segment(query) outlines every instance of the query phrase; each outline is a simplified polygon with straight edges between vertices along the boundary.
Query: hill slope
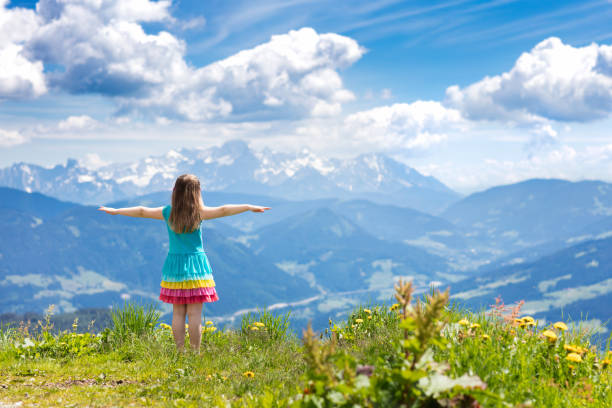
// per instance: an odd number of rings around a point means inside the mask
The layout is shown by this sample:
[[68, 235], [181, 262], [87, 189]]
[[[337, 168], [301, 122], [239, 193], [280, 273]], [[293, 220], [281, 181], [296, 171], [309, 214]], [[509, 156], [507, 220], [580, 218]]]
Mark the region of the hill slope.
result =
[[561, 320], [562, 316], [570, 315], [572, 319], [588, 316], [589, 319], [595, 319], [594, 323], [605, 324], [607, 334], [612, 326], [612, 290], [612, 237], [582, 243], [561, 250], [532, 262], [510, 265], [452, 284], [453, 299], [470, 307], [478, 309], [493, 304], [496, 296], [500, 296], [508, 304], [521, 300], [525, 300], [522, 312], [547, 320]]
[[[0, 312], [42, 311], [51, 303], [57, 304], [62, 312], [84, 307], [104, 307], [128, 297], [138, 297], [151, 300], [157, 300], [162, 265], [167, 249], [167, 235], [165, 225], [157, 220], [110, 216], [98, 211], [93, 207], [71, 206], [68, 212], [44, 218], [40, 211], [33, 215], [20, 211], [6, 209], [0, 213], [0, 223], [4, 228], [0, 238], [0, 286], [4, 295], [0, 300]], [[216, 313], [226, 313], [241, 308], [273, 303], [283, 300], [310, 296], [315, 292], [299, 278], [291, 276], [256, 256], [244, 245], [229, 240], [218, 232], [207, 227], [206, 221], [203, 228], [206, 249], [212, 265], [221, 300], [207, 308]], [[21, 193], [21, 200], [29, 200], [28, 208], [47, 208], [36, 203], [41, 200], [40, 196]], [[44, 203], [49, 203], [50, 198], [43, 198]]]

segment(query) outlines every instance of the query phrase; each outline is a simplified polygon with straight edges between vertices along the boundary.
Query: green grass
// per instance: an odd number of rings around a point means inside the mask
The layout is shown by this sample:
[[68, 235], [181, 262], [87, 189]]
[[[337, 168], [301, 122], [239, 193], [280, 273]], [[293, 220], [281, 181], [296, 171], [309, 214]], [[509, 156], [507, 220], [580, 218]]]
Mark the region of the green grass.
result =
[[[116, 313], [115, 326], [91, 338], [72, 332], [33, 335], [23, 330], [0, 327], [0, 403], [23, 402], [24, 406], [90, 406], [94, 407], [127, 406], [215, 406], [250, 407], [313, 406], [322, 401], [321, 406], [353, 406], [348, 401], [358, 401], [361, 406], [395, 406], [392, 402], [406, 397], [406, 390], [417, 384], [418, 376], [438, 373], [439, 378], [454, 379], [465, 375], [478, 376], [487, 388], [449, 387], [438, 396], [425, 398], [422, 386], [411, 406], [439, 406], [444, 398], [461, 406], [458, 401], [478, 400], [483, 406], [518, 407], [612, 407], [612, 369], [602, 366], [605, 355], [589, 344], [587, 333], [555, 330], [559, 337], [553, 343], [540, 335], [545, 328], [519, 326], [483, 313], [473, 314], [448, 307], [438, 314], [430, 311], [431, 339], [419, 345], [402, 340], [416, 338], [425, 323], [411, 323], [387, 307], [371, 305], [355, 309], [345, 322], [330, 322], [330, 327], [306, 342], [287, 331], [288, 316], [274, 316], [266, 312], [246, 316], [240, 329], [204, 331], [200, 354], [176, 352], [170, 329], [148, 324], [155, 321], [155, 313], [141, 305], [127, 305]], [[573, 363], [565, 359], [568, 353], [563, 345], [583, 346], [582, 363]], [[404, 360], [408, 349], [422, 356], [414, 369], [410, 370]], [[373, 370], [371, 377], [356, 374], [365, 366]], [[248, 329], [257, 321], [266, 325], [258, 330]]]

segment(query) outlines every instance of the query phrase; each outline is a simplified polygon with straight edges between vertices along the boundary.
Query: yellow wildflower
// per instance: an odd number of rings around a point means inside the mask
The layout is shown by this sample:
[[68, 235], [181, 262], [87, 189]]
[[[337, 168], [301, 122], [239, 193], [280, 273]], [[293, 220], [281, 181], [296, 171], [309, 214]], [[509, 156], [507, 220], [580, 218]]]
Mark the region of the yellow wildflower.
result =
[[578, 347], [577, 346], [565, 344], [563, 347], [566, 351], [574, 352], [575, 353], [579, 353], [580, 351]]
[[569, 353], [565, 358], [566, 360], [574, 362], [581, 362], [583, 361], [581, 356], [579, 354], [575, 353], [571, 352], [573, 353]]
[[560, 321], [553, 324], [553, 327], [562, 331], [564, 331], [568, 330], [568, 329], [567, 325], [563, 322]]
[[364, 309], [364, 312], [370, 314], [373, 312], [369, 309]]
[[399, 308], [400, 305], [398, 303], [396, 303], [394, 304], [390, 307], [391, 312], [392, 311], [393, 311]]
[[358, 323], [362, 323], [363, 321], [363, 319], [359, 318], [355, 319], [355, 322]]
[[476, 323], [472, 323], [474, 324], [471, 324], [470, 328], [472, 329], [476, 329], [481, 327], [480, 324]]
[[366, 317], [370, 320], [372, 319], [372, 316], [370, 316]]
[[517, 318], [513, 320], [515, 321], [513, 322], [518, 323], [523, 323], [523, 320], [518, 318]]
[[522, 328], [524, 328], [526, 326], [526, 322], [521, 321], [521, 323], [519, 323], [519, 327]]
[[265, 324], [261, 322], [254, 322], [253, 325], [259, 327], [265, 327]]
[[209, 320], [204, 323], [207, 325], [213, 325], [213, 322]]
[[256, 375], [251, 371], [247, 371], [243, 373], [243, 377], [244, 376], [248, 378], [252, 378]]
[[567, 345], [568, 344], [564, 345], [564, 350], [569, 351], [575, 353], [582, 354], [586, 353], [588, 350], [582, 347], [574, 345]]
[[189, 328], [189, 324], [186, 324], [185, 327], [187, 330]]
[[545, 338], [546, 337], [549, 342], [554, 342], [557, 340], [557, 336], [553, 331], [549, 330], [545, 330], [542, 334]]
[[350, 326], [353, 328], [353, 330], [356, 326], [354, 324]]
[[213, 332], [217, 330], [218, 329], [214, 326], [209, 326], [211, 327], [206, 328], [206, 331]]
[[525, 323], [528, 327], [532, 327], [536, 325], [535, 322], [531, 321]]
[[255, 326], [251, 326], [250, 329], [253, 331], [255, 331], [259, 330], [259, 327]]
[[525, 316], [520, 319], [525, 323], [530, 322], [534, 322], [534, 318], [530, 316]]
[[602, 368], [605, 368], [611, 365], [611, 361], [608, 359], [604, 359], [601, 363]]
[[484, 340], [490, 340], [490, 336], [486, 334], [482, 334], [481, 337]]
[[173, 328], [169, 325], [165, 323], [161, 323], [160, 326], [161, 328], [170, 330], [171, 329]]
[[466, 319], [462, 319], [457, 323], [460, 325], [465, 326], [469, 326], [470, 324], [470, 322]]

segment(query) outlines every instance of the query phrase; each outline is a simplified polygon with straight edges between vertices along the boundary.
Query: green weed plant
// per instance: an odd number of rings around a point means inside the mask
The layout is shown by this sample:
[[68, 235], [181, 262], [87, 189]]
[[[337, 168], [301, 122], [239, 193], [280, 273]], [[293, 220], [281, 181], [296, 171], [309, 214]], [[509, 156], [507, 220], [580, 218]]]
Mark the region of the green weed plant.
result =
[[449, 293], [434, 290], [415, 299], [412, 284], [400, 281], [396, 286], [396, 303], [391, 306], [370, 304], [357, 307], [342, 321], [329, 321], [329, 327], [318, 334], [308, 325], [301, 340], [289, 332], [289, 315], [274, 315], [265, 310], [244, 316], [239, 328], [218, 330], [213, 321], [203, 322], [201, 354], [177, 352], [170, 326], [159, 322], [159, 313], [149, 306], [128, 303], [114, 309], [113, 327], [96, 334], [78, 332], [78, 321], [74, 322], [72, 331], [54, 332], [47, 315], [34, 329], [27, 324], [0, 328], [0, 405], [20, 403], [42, 407], [61, 406], [265, 407], [429, 407], [533, 407], [611, 407], [612, 403], [612, 351], [601, 352], [601, 346], [590, 344], [588, 333], [558, 322], [544, 324], [521, 314], [521, 303], [508, 307], [499, 302], [488, 312], [471, 313], [448, 303]]

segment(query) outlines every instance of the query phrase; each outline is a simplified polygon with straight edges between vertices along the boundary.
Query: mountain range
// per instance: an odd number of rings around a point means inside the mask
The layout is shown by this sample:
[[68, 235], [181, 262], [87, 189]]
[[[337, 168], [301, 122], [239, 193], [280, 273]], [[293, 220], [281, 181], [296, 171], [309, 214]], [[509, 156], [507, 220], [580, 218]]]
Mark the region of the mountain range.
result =
[[309, 320], [323, 327], [328, 317], [338, 317], [359, 303], [391, 301], [392, 285], [400, 277], [414, 279], [419, 293], [433, 285], [450, 288], [454, 301], [476, 309], [492, 304], [498, 295], [508, 303], [525, 299], [524, 310], [544, 322], [588, 312], [589, 323], [609, 334], [612, 305], [609, 256], [612, 245], [612, 185], [601, 181], [574, 182], [552, 179], [537, 179], [491, 188], [462, 198], [436, 180], [378, 153], [345, 160], [321, 159], [306, 151], [294, 155], [251, 150], [244, 142], [234, 141], [211, 149], [182, 149], [129, 164], [111, 165], [92, 171], [74, 161], [51, 169], [20, 163], [0, 171], [0, 181], [18, 188], [0, 187], [0, 292], [0, 313], [40, 312], [53, 302], [65, 313], [88, 307], [107, 307], [127, 298], [156, 301], [167, 236], [162, 222], [105, 215], [87, 204], [104, 202], [113, 207], [140, 205], [161, 206], [169, 203], [174, 176], [184, 172], [196, 173], [204, 183], [203, 200], [208, 206], [248, 202], [272, 207], [266, 214], [249, 213], [204, 222], [205, 243], [222, 300], [206, 307], [206, 313], [221, 322], [232, 323], [246, 311], [264, 307], [277, 311], [292, 310], [294, 320], [303, 325]]
[[307, 150], [292, 154], [276, 152], [270, 150], [254, 151], [243, 141], [235, 140], [206, 149], [183, 149], [173, 150], [161, 156], [149, 157], [130, 163], [111, 164], [94, 170], [84, 167], [76, 159], [69, 159], [65, 165], [57, 165], [50, 169], [27, 163], [16, 163], [11, 166], [0, 170], [0, 185], [31, 192], [39, 192], [64, 201], [71, 201], [83, 204], [98, 204], [170, 189], [178, 175], [185, 173], [198, 174], [204, 191], [222, 191], [269, 195], [295, 200], [307, 200], [319, 198], [366, 198], [372, 201], [430, 211], [440, 211], [461, 196], [433, 177], [423, 175], [414, 169], [383, 154], [371, 153], [348, 159], [322, 158]]

